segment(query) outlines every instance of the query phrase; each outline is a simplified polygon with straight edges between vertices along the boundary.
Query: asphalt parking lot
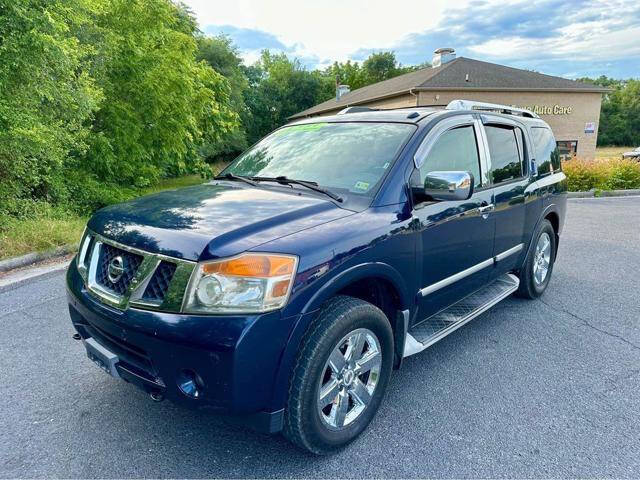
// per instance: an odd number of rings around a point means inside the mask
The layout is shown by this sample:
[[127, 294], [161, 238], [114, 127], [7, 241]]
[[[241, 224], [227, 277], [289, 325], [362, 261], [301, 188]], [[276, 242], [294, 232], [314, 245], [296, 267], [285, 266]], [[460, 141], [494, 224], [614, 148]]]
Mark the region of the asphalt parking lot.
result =
[[89, 362], [81, 344], [70, 339], [73, 331], [68, 318], [62, 272], [0, 293], [0, 477], [520, 477], [640, 477], [640, 198], [572, 199], [551, 284], [541, 301], [507, 300], [421, 354], [408, 358], [402, 369], [393, 376], [389, 392], [376, 419], [360, 439], [337, 455], [318, 458], [297, 450], [279, 436], [271, 437], [233, 426], [208, 413], [182, 410], [167, 402], [156, 404], [134, 387], [107, 376]]

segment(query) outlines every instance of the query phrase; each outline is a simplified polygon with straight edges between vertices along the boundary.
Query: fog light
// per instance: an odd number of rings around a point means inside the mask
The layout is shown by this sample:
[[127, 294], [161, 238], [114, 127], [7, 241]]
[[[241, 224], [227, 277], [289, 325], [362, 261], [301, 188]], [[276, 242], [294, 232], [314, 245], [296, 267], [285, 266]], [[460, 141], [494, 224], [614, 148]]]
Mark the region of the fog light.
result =
[[188, 397], [195, 399], [199, 398], [201, 396], [204, 384], [201, 378], [193, 370], [182, 370], [178, 376], [177, 385], [181, 392]]

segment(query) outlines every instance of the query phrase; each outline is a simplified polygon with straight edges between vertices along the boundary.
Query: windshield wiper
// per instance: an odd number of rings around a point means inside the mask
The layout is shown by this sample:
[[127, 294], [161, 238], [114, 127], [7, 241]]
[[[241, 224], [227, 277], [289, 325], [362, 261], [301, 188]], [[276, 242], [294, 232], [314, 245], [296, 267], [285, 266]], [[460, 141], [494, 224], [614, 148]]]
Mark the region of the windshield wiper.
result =
[[232, 173], [228, 173], [214, 177], [214, 179], [222, 179], [236, 181], [241, 181], [253, 186], [258, 186], [257, 182], [254, 181], [249, 178], [243, 176], [239, 176]]
[[282, 184], [289, 185], [294, 184], [303, 186], [309, 189], [326, 195], [338, 202], [343, 202], [342, 197], [326, 189], [319, 187], [317, 183], [312, 181], [298, 180], [294, 179], [290, 179], [285, 176], [269, 177], [265, 177], [255, 176], [250, 178], [255, 181], [265, 181], [276, 182]]

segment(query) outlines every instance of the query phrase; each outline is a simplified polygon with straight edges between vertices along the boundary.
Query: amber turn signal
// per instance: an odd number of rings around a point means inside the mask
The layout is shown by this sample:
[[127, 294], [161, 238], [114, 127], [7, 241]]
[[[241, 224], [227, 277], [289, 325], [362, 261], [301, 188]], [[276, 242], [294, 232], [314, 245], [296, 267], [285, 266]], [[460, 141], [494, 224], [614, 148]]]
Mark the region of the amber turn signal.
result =
[[229, 276], [256, 277], [266, 278], [292, 274], [295, 264], [295, 259], [289, 256], [267, 255], [262, 254], [258, 255], [249, 254], [224, 261], [208, 263], [203, 265], [203, 270], [205, 274], [219, 274]]

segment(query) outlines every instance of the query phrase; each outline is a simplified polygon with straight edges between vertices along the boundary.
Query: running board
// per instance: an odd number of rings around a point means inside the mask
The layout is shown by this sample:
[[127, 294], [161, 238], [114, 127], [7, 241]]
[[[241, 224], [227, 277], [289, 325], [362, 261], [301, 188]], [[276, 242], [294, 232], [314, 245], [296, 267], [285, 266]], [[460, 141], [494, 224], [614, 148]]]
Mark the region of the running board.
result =
[[407, 334], [403, 358], [420, 352], [445, 337], [508, 296], [518, 289], [519, 280], [514, 274], [504, 274], [493, 282], [425, 320], [411, 328]]

